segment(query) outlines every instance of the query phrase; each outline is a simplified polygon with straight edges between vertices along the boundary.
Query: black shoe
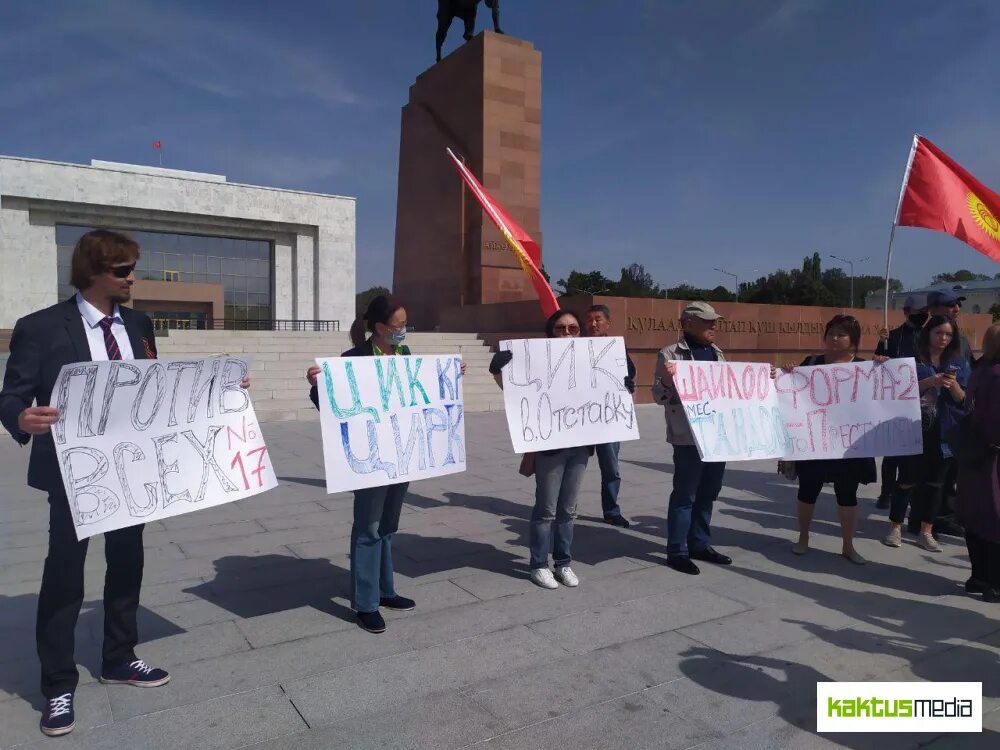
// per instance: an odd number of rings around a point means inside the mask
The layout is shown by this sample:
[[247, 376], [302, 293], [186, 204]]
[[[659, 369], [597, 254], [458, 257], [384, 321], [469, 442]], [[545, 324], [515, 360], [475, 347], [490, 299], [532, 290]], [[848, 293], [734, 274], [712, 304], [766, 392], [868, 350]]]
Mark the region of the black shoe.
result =
[[130, 662], [111, 668], [103, 668], [99, 681], [104, 684], [125, 684], [140, 687], [158, 687], [170, 681], [170, 674], [162, 669], [150, 667], [139, 658]]
[[732, 558], [718, 552], [711, 547], [708, 547], [703, 550], [690, 553], [690, 558], [696, 560], [707, 562], [719, 565], [728, 565], [732, 564]]
[[380, 599], [380, 606], [389, 609], [401, 611], [407, 611], [415, 609], [415, 601], [398, 595], [391, 597], [384, 597]]
[[983, 593], [983, 602], [994, 603], [1000, 602], [1000, 589], [994, 588], [987, 588]]
[[984, 594], [988, 588], [987, 582], [971, 576], [965, 583], [965, 592], [971, 594]]
[[630, 522], [624, 517], [620, 515], [613, 516], [607, 516], [603, 519], [605, 523], [618, 527], [627, 529], [630, 528]]
[[366, 631], [377, 634], [385, 632], [386, 628], [385, 621], [377, 610], [373, 612], [357, 612], [357, 618], [359, 626]]
[[933, 526], [933, 530], [934, 534], [943, 534], [958, 537], [964, 537], [965, 533], [965, 528], [950, 518], [944, 518], [936, 521]]
[[882, 510], [889, 509], [891, 505], [891, 497], [888, 495], [880, 495], [876, 502], [876, 508]]
[[75, 718], [72, 693], [67, 693], [57, 697], [49, 699], [40, 722], [40, 729], [43, 734], [52, 737], [64, 735], [72, 731], [75, 725]]
[[696, 575], [700, 574], [700, 570], [696, 564], [688, 557], [675, 557], [667, 559], [667, 566], [679, 572], [691, 575]]

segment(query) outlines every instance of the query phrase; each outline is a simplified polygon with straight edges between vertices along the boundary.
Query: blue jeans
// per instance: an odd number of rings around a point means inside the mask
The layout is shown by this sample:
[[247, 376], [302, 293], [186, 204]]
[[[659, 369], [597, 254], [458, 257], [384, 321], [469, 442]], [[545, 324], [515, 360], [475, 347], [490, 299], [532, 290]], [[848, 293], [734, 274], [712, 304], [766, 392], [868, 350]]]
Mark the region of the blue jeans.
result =
[[392, 538], [398, 527], [402, 503], [407, 491], [408, 483], [397, 484], [356, 490], [354, 494], [354, 519], [351, 536], [351, 602], [354, 609], [360, 612], [372, 612], [378, 610], [380, 598], [395, 596], [391, 546]]
[[620, 443], [609, 443], [599, 444], [595, 447], [601, 474], [601, 500], [604, 519], [621, 516], [621, 511], [617, 500], [621, 483], [621, 478], [619, 472], [619, 457]]
[[725, 462], [702, 462], [696, 446], [674, 445], [674, 457], [673, 490], [670, 496], [667, 517], [667, 558], [685, 557], [690, 554], [704, 551], [711, 543], [710, 525], [713, 505], [721, 490], [725, 466]]
[[583, 479], [589, 457], [589, 449], [585, 447], [561, 449], [553, 455], [538, 453], [535, 458], [535, 470], [536, 488], [535, 503], [531, 516], [529, 540], [531, 570], [547, 567], [550, 549], [556, 567], [563, 567], [570, 564], [573, 533], [573, 523], [576, 515], [577, 495]]

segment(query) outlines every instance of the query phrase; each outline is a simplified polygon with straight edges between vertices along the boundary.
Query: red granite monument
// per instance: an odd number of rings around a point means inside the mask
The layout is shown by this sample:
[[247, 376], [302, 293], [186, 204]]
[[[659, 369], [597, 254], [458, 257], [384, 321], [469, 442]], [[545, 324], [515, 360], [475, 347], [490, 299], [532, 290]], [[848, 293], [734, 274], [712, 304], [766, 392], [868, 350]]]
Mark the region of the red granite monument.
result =
[[429, 330], [440, 324], [440, 312], [446, 308], [536, 299], [536, 294], [499, 233], [464, 186], [446, 154], [448, 146], [461, 158], [500, 204], [541, 245], [540, 212], [541, 55], [529, 42], [484, 31], [418, 76], [402, 111], [393, 290], [406, 304], [410, 320], [418, 329]]

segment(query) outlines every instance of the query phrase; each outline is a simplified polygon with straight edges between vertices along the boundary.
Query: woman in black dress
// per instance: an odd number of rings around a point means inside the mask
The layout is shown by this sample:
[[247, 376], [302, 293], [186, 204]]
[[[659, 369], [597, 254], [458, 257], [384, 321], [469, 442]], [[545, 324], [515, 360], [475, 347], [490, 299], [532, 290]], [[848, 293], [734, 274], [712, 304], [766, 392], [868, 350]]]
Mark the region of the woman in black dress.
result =
[[[797, 510], [800, 537], [791, 550], [798, 555], [805, 555], [809, 546], [809, 532], [816, 502], [825, 483], [832, 483], [837, 501], [842, 540], [842, 556], [856, 564], [863, 565], [866, 561], [853, 547], [858, 514], [857, 495], [859, 485], [873, 482], [877, 480], [875, 458], [846, 458], [844, 459], [800, 461], [795, 462], [799, 482]], [[827, 324], [824, 335], [825, 353], [808, 356], [799, 366], [842, 364], [865, 361], [857, 356], [861, 334], [860, 323], [851, 315], [836, 315]], [[885, 357], [875, 357], [876, 361], [885, 361]]]

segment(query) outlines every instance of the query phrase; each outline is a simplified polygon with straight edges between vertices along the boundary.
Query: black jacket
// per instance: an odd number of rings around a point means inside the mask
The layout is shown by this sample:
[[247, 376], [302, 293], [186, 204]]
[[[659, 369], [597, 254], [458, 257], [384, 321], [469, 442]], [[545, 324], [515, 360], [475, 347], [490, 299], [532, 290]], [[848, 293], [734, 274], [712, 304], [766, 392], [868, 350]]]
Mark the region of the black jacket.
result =
[[921, 329], [914, 327], [907, 322], [890, 331], [887, 341], [880, 340], [875, 352], [875, 356], [886, 356], [892, 358], [900, 358], [917, 357], [917, 342]]
[[[49, 406], [52, 391], [61, 368], [67, 364], [92, 361], [84, 322], [74, 296], [68, 300], [28, 315], [16, 322], [10, 341], [10, 352], [0, 396], [0, 421], [19, 444], [27, 444], [32, 438], [18, 428], [18, 415], [33, 403], [39, 406]], [[27, 480], [30, 487], [48, 492], [61, 491], [62, 481], [52, 434], [47, 433], [33, 437]], [[144, 314], [121, 306], [120, 311], [135, 359], [156, 359], [156, 346], [152, 321]]]
[[[374, 352], [372, 339], [370, 338], [360, 345], [342, 353], [340, 357], [366, 357], [375, 356]], [[309, 396], [315, 407], [319, 409], [318, 390], [318, 385], [313, 385], [310, 390]], [[411, 354], [407, 345], [401, 345], [401, 354], [405, 356]]]

